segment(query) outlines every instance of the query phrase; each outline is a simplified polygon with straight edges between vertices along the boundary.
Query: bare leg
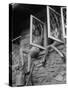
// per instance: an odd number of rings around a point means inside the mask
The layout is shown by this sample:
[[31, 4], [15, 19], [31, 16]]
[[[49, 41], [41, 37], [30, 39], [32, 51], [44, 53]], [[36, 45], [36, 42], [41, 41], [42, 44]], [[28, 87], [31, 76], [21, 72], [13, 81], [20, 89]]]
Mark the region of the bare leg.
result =
[[45, 67], [48, 55], [48, 48], [45, 52], [45, 53], [42, 64], [43, 66], [44, 67]]
[[20, 55], [22, 66], [24, 65], [24, 58], [22, 57], [24, 57], [23, 53], [24, 55], [23, 50], [24, 49], [20, 48]]
[[63, 56], [63, 54], [59, 51], [61, 50], [59, 50], [54, 46], [53, 45], [51, 46], [62, 58]]
[[29, 52], [28, 57], [28, 67], [27, 72], [30, 72], [31, 64], [31, 56]]
[[59, 42], [53, 41], [55, 42], [51, 45], [51, 49], [52, 47], [62, 58], [63, 56], [63, 54], [59, 51], [61, 50], [59, 50], [54, 46]]

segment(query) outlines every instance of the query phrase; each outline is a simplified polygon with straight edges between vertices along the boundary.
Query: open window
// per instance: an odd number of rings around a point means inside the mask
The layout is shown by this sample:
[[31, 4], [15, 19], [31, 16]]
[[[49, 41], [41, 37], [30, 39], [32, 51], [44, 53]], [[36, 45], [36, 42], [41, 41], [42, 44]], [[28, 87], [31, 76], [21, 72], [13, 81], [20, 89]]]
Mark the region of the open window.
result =
[[62, 23], [61, 18], [61, 14], [60, 14], [53, 9], [51, 7], [47, 6], [47, 22], [48, 34], [48, 38], [58, 41], [58, 42], [63, 43], [63, 36], [62, 25], [61, 21]]
[[[43, 39], [47, 39], [46, 38], [46, 35], [44, 34], [45, 32], [45, 26], [43, 22], [34, 16], [32, 14], [30, 17], [30, 44], [34, 46], [38, 47], [42, 49], [45, 49], [46, 46], [44, 45], [45, 43], [48, 44], [46, 42], [48, 41]], [[43, 41], [47, 41], [45, 42]], [[45, 38], [44, 38], [44, 37], [45, 37]]]
[[61, 13], [62, 23], [63, 35], [65, 39], [67, 35], [67, 27], [66, 14], [66, 7], [61, 7]]

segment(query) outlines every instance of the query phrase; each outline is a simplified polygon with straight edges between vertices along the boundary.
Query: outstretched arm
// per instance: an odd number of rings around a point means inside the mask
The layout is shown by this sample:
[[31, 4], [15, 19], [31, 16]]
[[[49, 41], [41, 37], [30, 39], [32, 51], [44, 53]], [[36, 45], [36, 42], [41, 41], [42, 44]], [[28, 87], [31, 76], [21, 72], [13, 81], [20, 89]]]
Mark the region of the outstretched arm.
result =
[[52, 48], [62, 57], [63, 57], [62, 51], [61, 53], [60, 50], [58, 50], [55, 46], [51, 45]]
[[55, 50], [62, 58], [63, 56], [62, 52], [59, 51], [61, 50], [58, 50], [55, 46], [57, 43], [57, 41], [53, 41], [55, 42], [51, 45], [51, 48]]

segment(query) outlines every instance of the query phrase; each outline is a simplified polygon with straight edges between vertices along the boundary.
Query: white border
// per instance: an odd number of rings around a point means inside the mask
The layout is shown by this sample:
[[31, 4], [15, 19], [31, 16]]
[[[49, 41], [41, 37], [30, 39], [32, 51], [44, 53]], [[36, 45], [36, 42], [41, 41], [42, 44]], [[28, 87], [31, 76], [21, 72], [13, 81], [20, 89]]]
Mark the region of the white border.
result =
[[[48, 33], [48, 37], [55, 40], [59, 42], [64, 43], [64, 42], [59, 39], [57, 39], [54, 37], [50, 35], [50, 15], [49, 17], [50, 14], [49, 9], [50, 9], [57, 14], [61, 16], [61, 14], [57, 13], [55, 10], [48, 6], [47, 7], [47, 23]], [[62, 31], [62, 33], [63, 33], [63, 32]]]
[[63, 10], [64, 9], [66, 9], [66, 7], [61, 7], [61, 13], [62, 25], [63, 34], [64, 38], [67, 38], [67, 34], [66, 36], [65, 31], [64, 21]]

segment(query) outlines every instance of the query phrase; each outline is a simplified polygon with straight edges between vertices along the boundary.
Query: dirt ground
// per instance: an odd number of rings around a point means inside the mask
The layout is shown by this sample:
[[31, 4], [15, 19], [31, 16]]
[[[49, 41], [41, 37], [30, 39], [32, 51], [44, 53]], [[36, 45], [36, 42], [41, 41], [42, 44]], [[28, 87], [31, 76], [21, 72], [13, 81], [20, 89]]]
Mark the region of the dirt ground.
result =
[[[29, 87], [31, 85], [45, 85], [49, 84], [47, 85], [54, 84], [65, 84], [66, 82], [66, 62], [63, 61], [63, 60], [57, 52], [53, 50], [50, 54], [49, 52], [49, 55], [47, 59], [47, 61], [44, 67], [42, 65], [43, 59], [43, 55], [40, 57], [39, 55], [37, 59], [33, 58], [32, 61], [35, 66], [34, 66], [31, 79], [32, 80], [32, 84], [28, 83]], [[13, 69], [12, 74], [12, 78], [13, 84], [12, 82], [13, 86], [20, 86], [18, 85], [22, 86], [25, 86], [24, 83], [24, 69], [20, 70], [21, 69]], [[56, 48], [60, 49], [60, 51], [64, 53], [65, 57], [66, 55], [66, 47], [64, 45], [60, 45]], [[13, 64], [16, 63], [19, 63], [19, 66], [21, 66], [19, 59], [21, 58], [18, 57], [20, 55], [19, 54], [17, 51], [20, 51], [19, 50], [19, 47], [18, 50], [17, 50], [17, 48], [15, 53], [17, 53], [17, 54], [16, 58], [17, 57], [19, 58], [17, 58], [15, 62], [14, 63], [14, 58], [13, 60]], [[27, 55], [24, 56], [24, 57], [26, 64], [26, 69], [27, 67], [27, 58], [28, 60]], [[28, 77], [25, 78], [26, 80], [27, 78]]]

